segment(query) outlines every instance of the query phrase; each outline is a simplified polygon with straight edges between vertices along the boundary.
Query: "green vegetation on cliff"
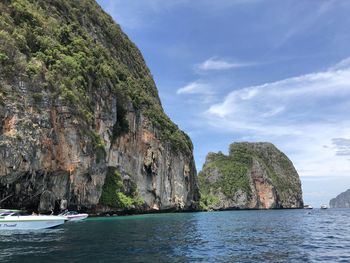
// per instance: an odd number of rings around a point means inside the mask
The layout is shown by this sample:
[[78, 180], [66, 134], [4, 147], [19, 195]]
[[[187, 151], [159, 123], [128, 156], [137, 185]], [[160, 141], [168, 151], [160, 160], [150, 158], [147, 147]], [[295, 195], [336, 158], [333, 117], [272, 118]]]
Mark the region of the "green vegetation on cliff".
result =
[[244, 154], [233, 156], [227, 156], [220, 152], [218, 153], [209, 153], [206, 161], [201, 172], [199, 174], [199, 185], [201, 193], [201, 208], [206, 211], [209, 206], [218, 204], [219, 200], [215, 195], [219, 191], [229, 197], [233, 197], [238, 190], [241, 190], [249, 194], [251, 191], [249, 181], [248, 172], [251, 161], [251, 156]]
[[123, 209], [129, 209], [133, 206], [143, 206], [144, 202], [138, 193], [136, 185], [132, 184], [128, 192], [125, 187], [120, 173], [114, 168], [110, 167], [107, 173], [101, 196], [99, 202], [102, 205], [113, 207], [117, 207]]
[[[204, 166], [203, 171], [199, 173], [200, 187], [202, 191], [208, 192], [209, 189], [209, 185], [205, 184], [206, 177], [203, 175], [207, 172], [211, 172], [220, 174], [219, 178], [212, 184], [211, 183], [210, 187], [215, 189], [220, 189], [224, 194], [228, 196], [232, 196], [240, 189], [250, 193], [249, 179], [247, 174], [249, 167], [249, 156], [244, 155], [240, 155], [238, 160], [237, 156], [226, 156], [220, 152], [218, 154], [210, 153]], [[243, 158], [244, 162], [239, 161]]]
[[[297, 192], [300, 190], [298, 185], [294, 182], [293, 178], [296, 173], [296, 171], [292, 163], [287, 156], [276, 148], [273, 144], [269, 143], [234, 143], [230, 145], [229, 152], [229, 156], [231, 156], [235, 159], [245, 163], [251, 166], [253, 158], [259, 161], [259, 163], [263, 164], [265, 169], [267, 170], [268, 176], [272, 182], [277, 191], [281, 193], [287, 191]], [[282, 176], [276, 173], [276, 170], [280, 170], [284, 176]]]
[[205, 191], [201, 191], [200, 206], [200, 210], [205, 211], [207, 211], [211, 209], [211, 207], [218, 205], [220, 201], [218, 197], [212, 194], [211, 194], [204, 190]]
[[[59, 102], [75, 109], [75, 113], [84, 129], [94, 129], [94, 107], [97, 94], [107, 97], [112, 94], [119, 98], [117, 102], [119, 118], [113, 132], [114, 137], [123, 134], [128, 128], [125, 119], [126, 112], [124, 108], [131, 102], [135, 110], [142, 112], [160, 132], [160, 138], [169, 142], [171, 146], [187, 153], [192, 152], [192, 144], [190, 140], [164, 113], [160, 102], [155, 84], [140, 52], [108, 15], [92, 0], [71, 1], [67, 0], [5, 0], [0, 2], [0, 77], [1, 81], [0, 90], [0, 98], [6, 93], [6, 97], [16, 99], [21, 83], [26, 83], [26, 88], [31, 90], [35, 103], [40, 111], [40, 102], [47, 98], [52, 103]], [[5, 86], [15, 82], [19, 87], [11, 89], [11, 97]]]

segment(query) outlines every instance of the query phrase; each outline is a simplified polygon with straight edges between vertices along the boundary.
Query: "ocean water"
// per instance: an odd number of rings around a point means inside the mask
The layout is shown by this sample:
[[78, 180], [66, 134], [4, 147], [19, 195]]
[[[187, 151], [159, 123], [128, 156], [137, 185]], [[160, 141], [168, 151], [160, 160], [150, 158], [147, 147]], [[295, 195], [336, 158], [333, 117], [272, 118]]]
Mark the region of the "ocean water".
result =
[[333, 209], [323, 210], [315, 209], [313, 210], [282, 210], [260, 211], [234, 211], [203, 213], [181, 213], [142, 215], [122, 217], [91, 218], [83, 222], [75, 223], [67, 223], [63, 226], [55, 229], [31, 232], [0, 232], [0, 262], [350, 262], [350, 209]]

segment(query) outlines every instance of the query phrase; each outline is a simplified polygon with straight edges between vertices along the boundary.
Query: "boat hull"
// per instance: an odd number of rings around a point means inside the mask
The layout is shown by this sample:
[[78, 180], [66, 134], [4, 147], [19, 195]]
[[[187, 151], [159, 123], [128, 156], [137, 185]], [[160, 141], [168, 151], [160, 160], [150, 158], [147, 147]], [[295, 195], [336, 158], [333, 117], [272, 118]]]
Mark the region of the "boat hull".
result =
[[38, 218], [41, 216], [34, 217], [36, 216], [25, 216], [17, 217], [12, 216], [2, 219], [0, 219], [0, 231], [3, 230], [37, 230], [42, 229], [53, 228], [64, 224], [66, 220], [65, 218], [61, 217], [55, 217], [55, 218], [48, 216], [44, 218]]
[[70, 215], [66, 216], [69, 221], [74, 221], [72, 222], [76, 221], [80, 221], [86, 219], [88, 216], [88, 214], [79, 214], [77, 215]]

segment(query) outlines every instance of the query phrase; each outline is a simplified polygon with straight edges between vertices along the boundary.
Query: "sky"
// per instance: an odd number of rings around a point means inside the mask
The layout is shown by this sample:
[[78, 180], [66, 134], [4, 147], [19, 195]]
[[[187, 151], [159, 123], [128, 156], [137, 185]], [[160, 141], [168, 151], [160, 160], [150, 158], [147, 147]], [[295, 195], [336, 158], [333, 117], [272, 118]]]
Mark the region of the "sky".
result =
[[109, 13], [141, 51], [155, 79], [164, 110], [173, 121], [190, 136], [194, 144], [194, 152], [197, 170], [200, 171], [208, 152], [228, 152], [229, 144], [240, 141], [265, 141], [272, 142], [291, 159], [301, 178], [304, 202], [317, 208], [350, 187], [350, 1], [341, 0], [311, 0], [307, 1], [273, 0], [195, 0], [97, 0], [103, 9]]

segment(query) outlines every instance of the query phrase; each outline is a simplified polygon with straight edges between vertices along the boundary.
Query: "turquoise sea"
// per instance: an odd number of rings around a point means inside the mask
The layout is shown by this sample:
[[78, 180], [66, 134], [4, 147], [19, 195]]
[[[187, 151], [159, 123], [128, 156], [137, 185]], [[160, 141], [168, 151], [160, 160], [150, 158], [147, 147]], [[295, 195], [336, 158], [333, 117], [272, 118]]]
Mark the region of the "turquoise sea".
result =
[[333, 209], [323, 210], [316, 209], [312, 210], [281, 210], [259, 211], [234, 211], [203, 213], [178, 213], [96, 218], [90, 218], [84, 222], [74, 223], [67, 223], [63, 226], [56, 229], [32, 232], [0, 232], [0, 262], [350, 262], [350, 209]]

